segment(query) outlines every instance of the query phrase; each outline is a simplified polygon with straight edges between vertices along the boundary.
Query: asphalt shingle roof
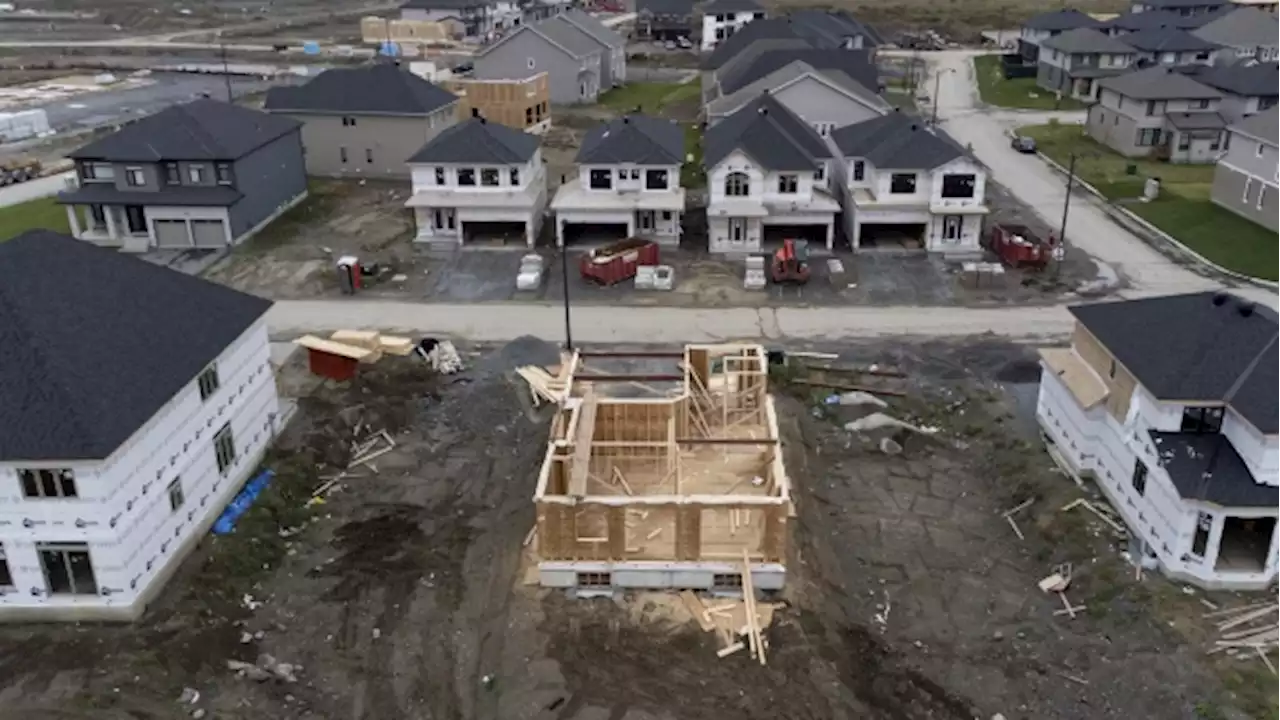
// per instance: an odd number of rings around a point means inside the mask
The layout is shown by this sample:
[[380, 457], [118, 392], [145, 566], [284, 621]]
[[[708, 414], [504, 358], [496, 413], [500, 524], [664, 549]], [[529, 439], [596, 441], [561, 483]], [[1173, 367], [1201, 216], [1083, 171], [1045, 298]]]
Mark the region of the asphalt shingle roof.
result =
[[1095, 27], [1099, 25], [1098, 21], [1086, 14], [1074, 9], [1065, 9], [1043, 13], [1032, 17], [1023, 25], [1027, 28], [1042, 31], [1062, 31], [1085, 27]]
[[558, 16], [571, 25], [578, 28], [602, 45], [611, 48], [624, 48], [626, 43], [625, 39], [615, 31], [606, 26], [596, 18], [581, 10], [575, 8], [567, 10]]
[[1273, 47], [1280, 44], [1280, 25], [1274, 16], [1253, 7], [1239, 7], [1222, 12], [1208, 22], [1191, 31], [1193, 34], [1205, 40], [1225, 46], [1238, 47], [1269, 46]]
[[8, 275], [0, 287], [0, 461], [105, 459], [269, 310], [271, 301], [46, 230], [33, 230], [0, 244], [0, 264]]
[[1098, 28], [1106, 30], [1137, 31], [1148, 29], [1167, 27], [1188, 30], [1198, 28], [1210, 22], [1221, 15], [1221, 11], [1216, 11], [1212, 13], [1202, 13], [1190, 16], [1166, 10], [1157, 10], [1134, 13], [1126, 13], [1117, 16], [1100, 24]]
[[457, 101], [457, 96], [396, 64], [382, 62], [364, 67], [328, 69], [303, 85], [295, 87], [277, 87], [269, 89], [264, 105], [265, 109], [276, 112], [304, 112], [394, 115], [427, 115]]
[[[1267, 307], [1244, 305], [1240, 298], [1223, 293], [1206, 292], [1075, 306], [1069, 308], [1078, 321], [1157, 399], [1169, 401], [1222, 401], [1261, 352], [1263, 357], [1243, 380], [1230, 406], [1264, 434], [1275, 434], [1278, 429], [1278, 399], [1280, 391], [1276, 369], [1280, 360], [1276, 344], [1270, 342], [1277, 334], [1277, 315]], [[1247, 317], [1241, 310], [1245, 307], [1251, 308]]]
[[1150, 52], [1190, 52], [1209, 51], [1219, 48], [1218, 44], [1203, 39], [1184, 30], [1171, 27], [1161, 27], [1141, 30], [1123, 35], [1122, 39], [1124, 43], [1139, 50]]
[[584, 138], [575, 160], [578, 164], [608, 164], [625, 163], [645, 165], [682, 165], [685, 158], [683, 129], [674, 121], [641, 114], [629, 114], [592, 129]]
[[1280, 67], [1276, 62], [1262, 63], [1250, 61], [1227, 65], [1203, 66], [1189, 66], [1181, 70], [1197, 81], [1210, 87], [1237, 95], [1246, 96], [1277, 97], [1280, 93]]
[[[604, 52], [599, 42], [591, 37], [583, 30], [571, 24], [559, 16], [554, 16], [528, 27], [530, 31], [540, 34], [553, 43], [563, 48], [575, 57], [582, 58]], [[514, 37], [516, 33], [509, 33], [504, 39]], [[496, 43], [489, 48], [497, 47]]]
[[1148, 431], [1161, 465], [1169, 475], [1180, 497], [1184, 500], [1198, 500], [1225, 507], [1250, 507], [1275, 508], [1280, 500], [1280, 487], [1258, 482], [1252, 475], [1240, 455], [1226, 438], [1219, 434], [1200, 434], [1173, 432]]
[[693, 12], [693, 0], [637, 0], [636, 7], [638, 13], [660, 16], [691, 16]]
[[1159, 9], [1201, 7], [1205, 6], [1216, 7], [1224, 7], [1230, 4], [1230, 0], [1142, 0], [1142, 4]]
[[890, 105], [872, 89], [868, 89], [843, 72], [836, 70], [819, 70], [801, 61], [794, 61], [748, 85], [706, 104], [705, 111], [708, 116], [731, 113], [765, 92], [775, 92], [781, 87], [804, 77], [812, 77], [835, 86], [855, 97], [871, 107], [886, 112], [891, 109]]
[[401, 9], [446, 10], [457, 10], [482, 7], [490, 4], [489, 0], [409, 0], [401, 5]]
[[1215, 129], [1219, 130], [1225, 128], [1227, 124], [1225, 119], [1217, 112], [1171, 112], [1165, 114], [1165, 119], [1175, 128], [1181, 130], [1204, 130]]
[[526, 162], [533, 157], [539, 146], [538, 138], [519, 130], [478, 118], [472, 118], [445, 129], [406, 160], [411, 163], [442, 163], [517, 164]]
[[713, 0], [701, 8], [703, 14], [715, 14], [745, 12], [762, 12], [766, 9], [760, 4], [754, 0]]
[[[144, 190], [120, 190], [112, 183], [85, 183], [72, 190], [60, 192], [58, 198], [61, 204], [78, 204], [163, 205], [205, 207], [229, 207], [244, 196], [241, 192], [227, 185], [203, 186], [166, 186], [160, 193]], [[294, 171], [301, 174], [304, 170], [300, 167]]]
[[815, 10], [797, 10], [786, 16], [756, 20], [721, 42], [703, 63], [703, 69], [717, 70], [757, 41], [764, 40], [796, 39], [803, 40], [815, 49], [826, 49], [842, 47], [846, 38], [863, 37], [864, 48], [881, 44], [880, 36], [872, 29], [845, 13]]
[[1099, 88], [1114, 91], [1124, 96], [1139, 99], [1212, 99], [1222, 97], [1220, 92], [1196, 81], [1181, 72], [1169, 67], [1156, 66], [1100, 80], [1097, 84]]
[[153, 162], [186, 160], [225, 161], [238, 159], [266, 144], [300, 128], [300, 123], [295, 120], [209, 99], [201, 99], [189, 103], [173, 106], [124, 126], [117, 132], [87, 144], [67, 155], [73, 159], [131, 162]]
[[770, 96], [764, 95], [708, 129], [704, 136], [704, 163], [709, 169], [736, 150], [741, 150], [766, 169], [782, 171], [796, 171], [813, 170], [820, 160], [831, 158], [830, 151], [823, 140], [811, 126], [801, 120]]
[[937, 129], [928, 129], [922, 119], [896, 111], [883, 116], [837, 129], [832, 133], [832, 139], [845, 157], [862, 157], [878, 169], [902, 169], [925, 170], [935, 168], [966, 154], [965, 150], [952, 139]]
[[1057, 50], [1068, 53], [1134, 53], [1134, 48], [1119, 39], [1114, 38], [1092, 27], [1083, 27], [1069, 30], [1041, 42], [1041, 47]]
[[1247, 117], [1231, 126], [1231, 131], [1247, 135], [1260, 141], [1267, 142], [1274, 146], [1280, 144], [1278, 138], [1280, 123], [1278, 116], [1280, 108], [1273, 107], [1268, 110]]
[[725, 70], [724, 77], [719, 78], [722, 94], [730, 94], [795, 62], [802, 62], [818, 71], [833, 70], [842, 72], [874, 94], [880, 90], [878, 71], [869, 50], [795, 48], [766, 50], [754, 59], [740, 66], [736, 63]]

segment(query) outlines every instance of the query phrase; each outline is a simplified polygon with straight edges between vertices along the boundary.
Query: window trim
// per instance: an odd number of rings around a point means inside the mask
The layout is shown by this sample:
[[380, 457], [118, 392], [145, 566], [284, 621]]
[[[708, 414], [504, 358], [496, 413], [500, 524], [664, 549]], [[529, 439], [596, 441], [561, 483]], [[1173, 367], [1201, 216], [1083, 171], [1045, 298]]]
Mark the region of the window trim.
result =
[[865, 160], [854, 160], [852, 166], [852, 180], [855, 182], [865, 182]]
[[480, 169], [479, 179], [481, 187], [501, 187], [501, 176], [498, 168], [494, 167], [485, 167]]
[[[918, 175], [914, 173], [892, 173], [889, 182], [889, 193], [895, 195], [902, 195], [915, 194], [919, 191], [918, 184]], [[899, 190], [895, 189], [895, 183], [900, 179], [910, 179], [911, 190], [907, 191]]]
[[234, 466], [236, 462], [236, 451], [234, 437], [229, 421], [217, 431], [213, 437], [213, 444], [215, 452], [215, 458], [220, 475], [225, 477]]
[[[74, 470], [70, 468], [19, 468], [17, 472], [24, 500], [59, 500], [80, 498]], [[49, 492], [48, 487], [52, 487], [53, 491]]]
[[457, 168], [457, 185], [460, 187], [476, 187], [478, 182], [478, 178], [476, 173], [476, 169], [472, 167]]
[[[610, 170], [601, 168], [593, 168], [588, 170], [588, 189], [593, 190], [613, 190], [613, 174]], [[597, 181], [603, 181], [598, 183]]]
[[[78, 542], [37, 542], [36, 546], [37, 558], [44, 581], [46, 593], [50, 596], [79, 596], [98, 595], [101, 587], [94, 570], [91, 553], [88, 543]], [[55, 592], [52, 586], [49, 570], [45, 563], [44, 553], [57, 553], [60, 557], [63, 568], [71, 588], [71, 592]], [[91, 577], [92, 588], [86, 588], [82, 592], [78, 590], [69, 555], [73, 553], [83, 554]]]
[[[644, 177], [645, 189], [650, 190], [662, 191], [670, 189], [670, 174], [667, 169], [659, 168], [647, 169]], [[662, 179], [660, 184], [653, 182], [658, 178]]]
[[726, 175], [723, 185], [723, 190], [726, 197], [748, 197], [751, 193], [751, 178], [747, 173], [739, 171], [733, 171]]
[[188, 166], [188, 178], [192, 184], [204, 184], [204, 166], [201, 164], [193, 164]]
[[434, 178], [436, 186], [447, 186], [447, 177], [445, 167], [438, 166], [434, 168]]
[[13, 576], [11, 567], [9, 565], [6, 551], [3, 543], [0, 541], [0, 595], [6, 594], [17, 589]]
[[165, 164], [166, 183], [174, 185], [179, 185], [182, 183], [181, 170], [177, 162], [170, 162]]
[[777, 190], [778, 194], [794, 194], [798, 193], [798, 175], [789, 173], [778, 175]]
[[131, 187], [142, 187], [146, 186], [146, 172], [139, 166], [130, 166], [125, 169], [126, 184]]
[[1131, 479], [1131, 486], [1137, 493], [1139, 497], [1145, 497], [1145, 493], [1149, 470], [1140, 458], [1135, 460], [1135, 465], [1133, 475]]
[[220, 387], [220, 378], [218, 372], [216, 363], [205, 368], [197, 377], [197, 384], [202, 402], [207, 400], [217, 394]]
[[215, 181], [221, 185], [232, 185], [231, 165], [228, 163], [215, 163]]
[[169, 484], [167, 490], [167, 495], [169, 499], [172, 512], [176, 512], [182, 508], [185, 503], [185, 492], [182, 485], [180, 476], [174, 478]]

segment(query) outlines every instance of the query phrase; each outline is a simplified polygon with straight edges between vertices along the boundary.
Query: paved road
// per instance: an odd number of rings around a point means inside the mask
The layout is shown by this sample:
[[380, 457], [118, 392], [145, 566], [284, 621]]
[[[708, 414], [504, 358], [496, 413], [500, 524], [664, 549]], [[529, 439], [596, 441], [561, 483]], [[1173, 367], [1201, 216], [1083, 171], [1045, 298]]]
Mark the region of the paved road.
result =
[[0, 207], [5, 207], [53, 195], [66, 188], [65, 181], [73, 175], [69, 172], [58, 174], [40, 178], [0, 189]]

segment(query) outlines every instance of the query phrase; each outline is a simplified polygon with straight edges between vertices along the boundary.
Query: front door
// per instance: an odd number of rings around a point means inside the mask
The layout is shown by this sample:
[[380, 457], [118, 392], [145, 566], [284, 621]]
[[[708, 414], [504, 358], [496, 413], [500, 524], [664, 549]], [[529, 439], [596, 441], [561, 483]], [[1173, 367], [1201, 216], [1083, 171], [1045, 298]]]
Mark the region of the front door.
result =
[[147, 226], [142, 206], [134, 205], [130, 205], [124, 207], [125, 213], [126, 223], [129, 233], [134, 234], [147, 234]]
[[740, 248], [744, 246], [746, 242], [747, 230], [747, 222], [745, 218], [730, 218], [729, 223], [729, 241], [731, 246], [735, 248]]
[[963, 216], [949, 215], [943, 217], [943, 237], [945, 241], [952, 242], [957, 242], [961, 239], [963, 224]]
[[650, 233], [655, 229], [655, 212], [651, 211], [638, 211], [637, 218], [638, 225], [641, 232]]
[[434, 212], [434, 229], [438, 231], [450, 230], [451, 231], [456, 229], [456, 215], [454, 209], [436, 209]]

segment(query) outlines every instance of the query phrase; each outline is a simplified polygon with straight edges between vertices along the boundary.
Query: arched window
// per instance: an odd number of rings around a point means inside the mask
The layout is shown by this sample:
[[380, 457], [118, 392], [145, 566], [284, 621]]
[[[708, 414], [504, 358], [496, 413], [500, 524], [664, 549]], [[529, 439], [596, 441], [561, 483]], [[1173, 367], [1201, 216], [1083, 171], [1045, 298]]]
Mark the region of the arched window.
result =
[[747, 174], [740, 172], [733, 172], [728, 174], [725, 180], [725, 187], [724, 191], [726, 196], [746, 196], [750, 194], [750, 181]]

